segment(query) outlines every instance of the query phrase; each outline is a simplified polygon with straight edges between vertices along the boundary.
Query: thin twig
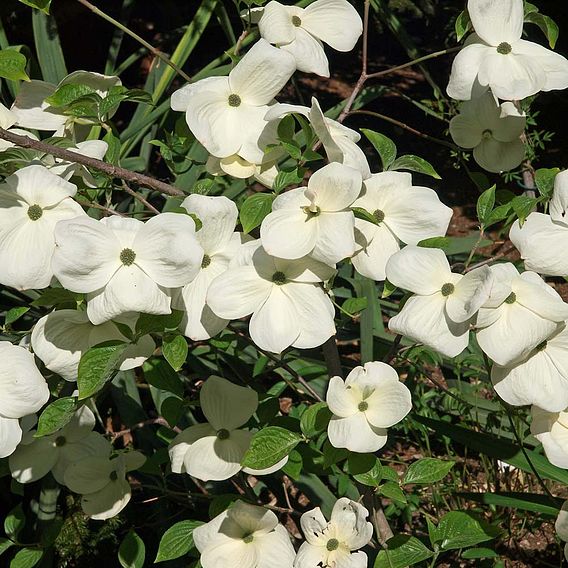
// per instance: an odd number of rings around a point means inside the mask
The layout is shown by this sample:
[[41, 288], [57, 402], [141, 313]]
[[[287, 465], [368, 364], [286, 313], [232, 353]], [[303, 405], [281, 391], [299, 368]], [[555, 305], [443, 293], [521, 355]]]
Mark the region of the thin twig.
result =
[[100, 210], [105, 212], [109, 214], [124, 217], [127, 216], [115, 210], [101, 205], [97, 203], [82, 200], [78, 199], [74, 199], [82, 206]]
[[167, 195], [176, 196], [185, 196], [184, 192], [168, 184], [145, 175], [122, 168], [94, 158], [83, 155], [73, 151], [51, 145], [41, 141], [35, 140], [27, 136], [22, 136], [1, 128], [0, 129], [0, 138], [13, 143], [17, 146], [36, 150], [63, 159], [67, 161], [84, 165], [101, 171], [112, 177], [122, 179], [136, 184], [142, 186], [153, 189]]
[[400, 121], [373, 111], [361, 110], [352, 110], [347, 114], [352, 115], [357, 114], [375, 117], [395, 125], [419, 137], [449, 148], [453, 150], [460, 150], [460, 148], [454, 144], [431, 136], [416, 129]]
[[141, 37], [132, 31], [126, 26], [110, 16], [92, 4], [87, 0], [76, 0], [81, 4], [95, 14], [109, 22], [134, 39], [142, 45], [155, 56], [161, 60], [169, 66], [188, 82], [191, 82], [191, 77], [187, 74], [158, 49], [153, 46]]
[[250, 30], [246, 29], [241, 33], [241, 34], [237, 40], [233, 53], [234, 56], [238, 56], [241, 47], [243, 42], [248, 35]]
[[[159, 425], [163, 426], [170, 427], [167, 421], [162, 417], [156, 417], [158, 418], [149, 419], [135, 424], [129, 428], [116, 432], [108, 432], [111, 436], [113, 441], [119, 438], [129, 434], [133, 431], [149, 425]], [[180, 432], [179, 428], [173, 428], [178, 433]]]
[[123, 190], [141, 203], [149, 210], [156, 214], [160, 214], [160, 211], [146, 200], [144, 197], [130, 188], [124, 180], [122, 183]]

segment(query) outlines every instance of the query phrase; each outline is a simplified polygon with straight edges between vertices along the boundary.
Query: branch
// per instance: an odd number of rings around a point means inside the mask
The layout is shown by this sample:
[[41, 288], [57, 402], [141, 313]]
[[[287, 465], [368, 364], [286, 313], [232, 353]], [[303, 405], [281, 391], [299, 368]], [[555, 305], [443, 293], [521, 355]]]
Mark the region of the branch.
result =
[[174, 196], [185, 196], [184, 192], [168, 184], [145, 175], [130, 171], [125, 169], [94, 158], [89, 157], [66, 149], [51, 145], [41, 141], [34, 140], [26, 136], [21, 136], [7, 130], [0, 128], [0, 138], [11, 142], [19, 147], [33, 149], [62, 159], [69, 162], [76, 163], [99, 170], [114, 178], [119, 178], [147, 188], [153, 189], [164, 194]]

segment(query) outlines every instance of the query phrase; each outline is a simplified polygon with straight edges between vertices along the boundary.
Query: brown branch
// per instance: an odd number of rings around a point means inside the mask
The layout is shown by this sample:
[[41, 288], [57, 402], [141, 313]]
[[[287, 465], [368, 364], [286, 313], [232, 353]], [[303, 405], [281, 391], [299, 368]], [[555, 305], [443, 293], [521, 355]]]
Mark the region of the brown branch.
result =
[[185, 196], [184, 192], [173, 186], [148, 176], [119, 167], [97, 159], [82, 155], [76, 152], [48, 144], [44, 142], [35, 140], [29, 137], [19, 135], [4, 129], [0, 128], [0, 138], [11, 142], [17, 146], [36, 150], [62, 159], [71, 162], [76, 163], [99, 170], [114, 178], [119, 178], [157, 191], [167, 195], [176, 196]]
[[75, 199], [79, 204], [85, 207], [97, 209], [105, 212], [109, 214], [124, 217], [126, 215], [108, 207], [103, 206], [97, 203], [86, 201], [79, 199]]
[[[112, 438], [113, 443], [117, 439], [124, 436], [129, 434], [133, 431], [149, 425], [155, 425], [155, 424], [163, 426], [170, 427], [167, 421], [162, 417], [157, 417], [140, 422], [135, 424], [131, 427], [127, 429], [116, 432], [108, 432]], [[179, 428], [175, 427], [174, 429], [178, 434], [181, 430]]]
[[133, 198], [137, 200], [149, 210], [156, 214], [160, 214], [160, 211], [146, 200], [143, 196], [139, 194], [130, 188], [124, 180], [122, 186], [125, 192], [132, 196]]

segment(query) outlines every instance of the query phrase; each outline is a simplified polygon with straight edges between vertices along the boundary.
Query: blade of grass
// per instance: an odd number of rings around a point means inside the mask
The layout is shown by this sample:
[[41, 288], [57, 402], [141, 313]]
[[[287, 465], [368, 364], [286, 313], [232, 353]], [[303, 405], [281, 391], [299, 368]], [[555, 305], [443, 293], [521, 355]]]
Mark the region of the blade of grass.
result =
[[41, 70], [43, 79], [50, 83], [57, 84], [68, 74], [60, 41], [56, 22], [52, 15], [49, 16], [40, 10], [32, 10], [32, 21], [36, 51], [37, 56]]
[[[112, 75], [116, 73], [116, 66], [118, 57], [122, 44], [124, 36], [124, 31], [117, 27], [114, 31], [109, 48], [107, 59], [105, 66], [105, 74]], [[134, 4], [134, 0], [123, 0], [121, 14], [121, 21], [128, 21], [130, 15]]]
[[457, 496], [469, 500], [489, 505], [493, 505], [529, 511], [542, 514], [553, 517], [556, 517], [563, 503], [563, 499], [558, 499], [555, 506], [550, 506], [550, 497], [539, 494], [504, 492], [492, 493], [486, 492], [484, 493], [457, 493]]

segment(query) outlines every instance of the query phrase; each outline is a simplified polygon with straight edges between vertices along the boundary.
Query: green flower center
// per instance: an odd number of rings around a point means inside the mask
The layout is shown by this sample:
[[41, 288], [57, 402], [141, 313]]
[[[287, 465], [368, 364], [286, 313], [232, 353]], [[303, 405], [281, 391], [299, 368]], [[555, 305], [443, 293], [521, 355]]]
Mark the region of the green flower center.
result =
[[321, 210], [320, 207], [311, 205], [313, 206], [307, 206], [303, 208], [304, 212], [305, 212], [309, 219], [319, 216], [321, 214]]
[[493, 135], [492, 131], [488, 129], [482, 133], [483, 140], [484, 139], [491, 139]]
[[497, 51], [499, 54], [506, 55], [512, 52], [512, 47], [509, 43], [505, 42], [501, 42], [497, 48]]
[[380, 224], [381, 223], [384, 221], [385, 217], [385, 213], [381, 210], [377, 209], [377, 210], [373, 212], [373, 217], [375, 218], [376, 222]]
[[128, 266], [132, 265], [134, 262], [136, 258], [136, 254], [132, 249], [126, 248], [121, 251], [120, 256], [120, 261], [121, 261], [123, 265]]
[[230, 432], [226, 429], [222, 429], [218, 430], [216, 435], [219, 440], [227, 440], [230, 436]]
[[367, 410], [369, 406], [367, 402], [365, 401], [361, 401], [358, 406], [358, 410], [361, 412], [363, 412]]
[[33, 221], [37, 221], [41, 218], [43, 214], [43, 210], [42, 209], [39, 205], [35, 204], [30, 206], [29, 207], [27, 213], [29, 218]]
[[66, 443], [66, 439], [64, 436], [60, 436], [56, 438], [55, 442], [55, 446], [57, 447], [61, 447], [65, 445]]
[[327, 550], [331, 552], [337, 550], [339, 547], [339, 542], [337, 539], [333, 538], [329, 540], [328, 541], [326, 545]]
[[300, 27], [302, 23], [302, 22], [301, 18], [296, 15], [295, 14], [292, 18], [292, 24], [296, 27]]
[[287, 282], [286, 275], [282, 272], [278, 271], [273, 274], [272, 278], [272, 282], [279, 286], [283, 285]]
[[505, 299], [505, 303], [510, 304], [512, 304], [516, 302], [516, 295], [514, 292], [510, 292], [512, 293]]
[[229, 106], [234, 107], [238, 107], [240, 106], [242, 102], [240, 96], [236, 94], [230, 94], [228, 100], [228, 102]]
[[534, 349], [539, 352], [545, 350], [548, 342], [546, 340], [542, 342]]
[[451, 283], [447, 283], [442, 286], [441, 291], [442, 295], [445, 297], [449, 296], [454, 293], [455, 289], [455, 285]]
[[118, 479], [118, 474], [117, 472], [113, 470], [110, 474], [109, 477], [110, 480], [113, 481], [117, 481]]
[[243, 542], [247, 544], [251, 543], [252, 542], [254, 538], [252, 534], [251, 534], [249, 535], [248, 535], [243, 538]]
[[211, 263], [211, 257], [205, 254], [203, 257], [202, 261], [201, 266], [202, 269], [207, 268]]

